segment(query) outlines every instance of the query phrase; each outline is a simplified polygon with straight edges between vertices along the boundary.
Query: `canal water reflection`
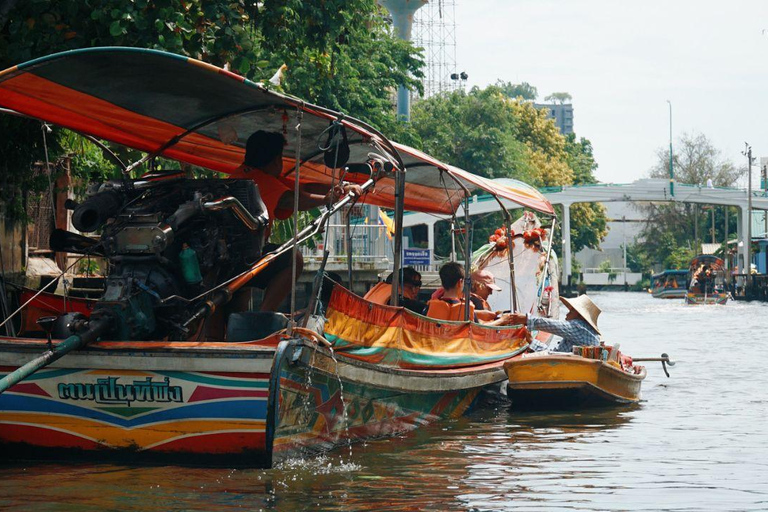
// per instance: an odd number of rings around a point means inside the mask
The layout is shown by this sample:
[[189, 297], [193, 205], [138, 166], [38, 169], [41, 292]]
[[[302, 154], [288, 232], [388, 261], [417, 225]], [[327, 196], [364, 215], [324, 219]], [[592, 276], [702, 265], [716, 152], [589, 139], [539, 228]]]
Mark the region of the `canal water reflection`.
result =
[[108, 465], [16, 464], [0, 466], [0, 510], [340, 510], [768, 510], [768, 376], [765, 355], [768, 303], [730, 303], [725, 306], [685, 306], [681, 300], [659, 300], [642, 293], [594, 293], [592, 298], [604, 311], [599, 323], [608, 343], [620, 343], [624, 352], [637, 356], [656, 356], [665, 351], [677, 361], [668, 380], [659, 365], [651, 362], [643, 388], [643, 401], [637, 406], [588, 412], [519, 413], [497, 398], [486, 396], [485, 408], [465, 418], [432, 425], [402, 437], [372, 442], [308, 461], [291, 461], [271, 471], [164, 467], [145, 468]]

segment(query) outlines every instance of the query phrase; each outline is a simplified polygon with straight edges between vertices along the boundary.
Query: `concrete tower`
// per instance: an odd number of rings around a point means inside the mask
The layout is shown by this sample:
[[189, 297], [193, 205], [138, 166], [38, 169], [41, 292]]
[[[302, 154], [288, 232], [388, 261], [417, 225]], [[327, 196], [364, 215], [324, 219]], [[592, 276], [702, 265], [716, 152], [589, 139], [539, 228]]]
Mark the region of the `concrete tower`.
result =
[[[393, 23], [396, 33], [401, 39], [410, 40], [411, 38], [414, 14], [418, 9], [427, 4], [427, 0], [379, 0], [379, 3], [389, 11], [392, 17]], [[410, 98], [409, 91], [404, 86], [400, 86], [398, 90], [397, 99], [397, 110], [398, 118], [406, 121], [410, 121]]]

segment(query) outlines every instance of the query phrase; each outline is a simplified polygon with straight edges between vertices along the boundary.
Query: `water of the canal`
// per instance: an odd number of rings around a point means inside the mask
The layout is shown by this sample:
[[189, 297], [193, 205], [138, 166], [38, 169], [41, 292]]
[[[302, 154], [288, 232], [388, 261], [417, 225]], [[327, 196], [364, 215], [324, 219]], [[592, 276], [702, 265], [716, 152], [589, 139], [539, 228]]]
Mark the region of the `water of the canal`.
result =
[[681, 300], [652, 299], [647, 293], [593, 293], [593, 300], [604, 310], [599, 322], [607, 341], [620, 344], [624, 352], [637, 356], [656, 356], [667, 351], [678, 363], [668, 380], [658, 363], [650, 364], [640, 406], [588, 412], [523, 415], [492, 399], [486, 408], [460, 420], [440, 423], [401, 437], [340, 449], [321, 459], [291, 462], [273, 470], [239, 470], [163, 467], [146, 468], [106, 465], [26, 463], [0, 466], [0, 510], [114, 510], [322, 510], [345, 511], [380, 510], [768, 510], [768, 361], [767, 357], [768, 303], [729, 303], [725, 306], [685, 306]]

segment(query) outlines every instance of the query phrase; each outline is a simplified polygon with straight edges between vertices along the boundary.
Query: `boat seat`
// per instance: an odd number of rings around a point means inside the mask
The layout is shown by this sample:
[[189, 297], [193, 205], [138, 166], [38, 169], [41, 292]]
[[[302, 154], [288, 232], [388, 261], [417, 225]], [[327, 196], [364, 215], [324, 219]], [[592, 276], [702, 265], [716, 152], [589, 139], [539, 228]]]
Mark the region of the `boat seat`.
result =
[[288, 318], [284, 315], [278, 312], [261, 311], [257, 312], [249, 312], [233, 313], [229, 315], [227, 322], [226, 340], [229, 342], [236, 342], [256, 340], [265, 338], [270, 335], [286, 328], [288, 324]]

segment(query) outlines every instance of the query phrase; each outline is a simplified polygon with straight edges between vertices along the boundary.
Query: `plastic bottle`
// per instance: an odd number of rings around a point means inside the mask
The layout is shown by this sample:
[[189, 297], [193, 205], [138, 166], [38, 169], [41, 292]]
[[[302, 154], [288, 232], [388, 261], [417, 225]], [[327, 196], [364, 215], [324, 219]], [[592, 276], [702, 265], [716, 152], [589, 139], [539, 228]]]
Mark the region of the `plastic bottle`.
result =
[[184, 243], [182, 247], [182, 251], [179, 254], [179, 260], [183, 278], [189, 284], [196, 284], [201, 282], [202, 278], [196, 253], [188, 244]]

